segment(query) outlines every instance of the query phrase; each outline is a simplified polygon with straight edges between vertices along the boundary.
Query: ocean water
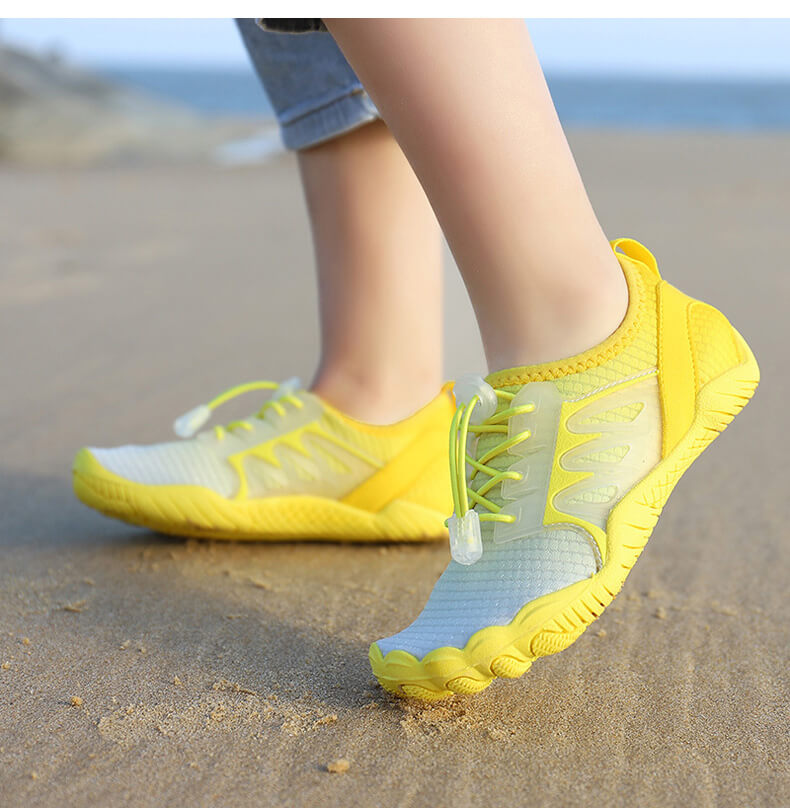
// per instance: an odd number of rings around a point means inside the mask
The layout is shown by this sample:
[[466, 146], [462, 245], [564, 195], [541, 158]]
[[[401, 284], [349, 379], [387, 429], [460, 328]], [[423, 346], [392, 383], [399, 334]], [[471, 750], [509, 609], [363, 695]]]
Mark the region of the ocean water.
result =
[[[790, 130], [790, 82], [697, 80], [564, 76], [548, 76], [548, 82], [563, 124], [580, 127], [746, 131]], [[272, 108], [252, 70], [126, 69], [114, 68], [103, 71], [109, 78], [209, 115], [236, 115], [272, 118]]]

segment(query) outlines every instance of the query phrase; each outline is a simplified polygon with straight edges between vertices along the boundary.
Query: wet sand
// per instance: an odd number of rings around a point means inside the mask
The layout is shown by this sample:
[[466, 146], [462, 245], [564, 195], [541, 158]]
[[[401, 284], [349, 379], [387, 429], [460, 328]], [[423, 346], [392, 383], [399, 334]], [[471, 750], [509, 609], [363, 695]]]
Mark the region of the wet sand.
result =
[[[789, 138], [575, 134], [572, 143], [607, 232], [637, 236], [657, 252], [667, 278], [722, 308], [751, 343], [764, 377], [754, 401], [690, 471], [677, 490], [621, 596], [569, 651], [540, 661], [518, 682], [497, 681], [481, 695], [426, 707], [390, 699], [372, 679], [366, 657], [369, 641], [400, 629], [417, 614], [448, 556], [445, 546], [245, 544], [176, 541], [112, 522], [81, 506], [71, 495], [69, 464], [77, 447], [169, 439], [172, 418], [230, 384], [253, 378], [309, 377], [318, 348], [309, 238], [292, 158], [247, 170], [201, 167], [28, 171], [0, 168], [0, 383], [0, 790], [5, 806], [305, 805], [416, 806], [452, 805], [777, 806], [790, 804], [788, 768], [788, 399], [787, 349], [790, 290], [786, 245], [790, 207]], [[462, 288], [448, 267], [447, 375], [482, 368], [482, 354]]]

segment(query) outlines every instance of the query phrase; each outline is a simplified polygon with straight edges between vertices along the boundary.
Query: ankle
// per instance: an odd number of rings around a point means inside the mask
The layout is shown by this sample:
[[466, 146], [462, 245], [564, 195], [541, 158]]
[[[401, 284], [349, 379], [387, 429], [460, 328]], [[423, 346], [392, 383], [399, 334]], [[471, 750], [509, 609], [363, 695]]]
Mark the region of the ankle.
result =
[[[562, 360], [589, 350], [602, 342], [615, 332], [624, 319], [629, 303], [629, 293], [625, 276], [614, 254], [610, 252], [596, 267], [592, 267], [572, 285], [564, 289], [559, 287], [537, 296], [533, 294], [518, 318], [503, 318], [498, 327], [486, 342], [486, 353], [490, 371]], [[502, 322], [511, 324], [511, 328], [502, 327]]]
[[394, 423], [408, 417], [424, 406], [437, 395], [441, 386], [442, 379], [440, 371], [410, 371], [408, 375], [374, 373], [334, 367], [320, 367], [309, 389], [329, 404], [354, 419], [371, 424], [382, 425]]

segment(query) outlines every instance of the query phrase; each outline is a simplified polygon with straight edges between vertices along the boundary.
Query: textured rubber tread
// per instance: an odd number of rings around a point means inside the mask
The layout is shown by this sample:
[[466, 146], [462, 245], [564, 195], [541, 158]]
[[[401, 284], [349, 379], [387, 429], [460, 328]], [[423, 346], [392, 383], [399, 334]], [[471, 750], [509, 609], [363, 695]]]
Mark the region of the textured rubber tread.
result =
[[[407, 697], [433, 701], [448, 697], [456, 693], [479, 692], [497, 677], [518, 678], [509, 674], [517, 670], [502, 660], [510, 658], [523, 659], [528, 663], [522, 673], [538, 658], [559, 652], [570, 646], [603, 611], [618, 593], [647, 542], [669, 495], [686, 470], [727, 426], [751, 398], [759, 382], [759, 368], [751, 351], [741, 336], [732, 330], [744, 361], [703, 385], [697, 396], [695, 417], [689, 429], [670, 454], [665, 458], [613, 508], [607, 523], [607, 552], [604, 566], [594, 576], [526, 604], [507, 626], [491, 626], [476, 632], [462, 649], [450, 647], [436, 648], [420, 660], [400, 649], [392, 650], [384, 658], [376, 642], [370, 647], [369, 657], [373, 673], [386, 690]], [[470, 680], [483, 686], [471, 691]]]

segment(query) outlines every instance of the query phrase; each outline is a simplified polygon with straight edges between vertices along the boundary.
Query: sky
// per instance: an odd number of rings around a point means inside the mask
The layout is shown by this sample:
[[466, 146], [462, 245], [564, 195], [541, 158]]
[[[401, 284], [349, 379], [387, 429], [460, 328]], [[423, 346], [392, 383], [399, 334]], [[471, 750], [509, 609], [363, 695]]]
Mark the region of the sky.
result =
[[[609, 73], [659, 76], [773, 78], [790, 80], [790, 20], [529, 20], [534, 43], [547, 73]], [[90, 66], [108, 65], [191, 66], [238, 68], [246, 66], [246, 56], [231, 20], [109, 20], [3, 19], [0, 23], [0, 42], [27, 46], [37, 50], [56, 50], [75, 63]]]

